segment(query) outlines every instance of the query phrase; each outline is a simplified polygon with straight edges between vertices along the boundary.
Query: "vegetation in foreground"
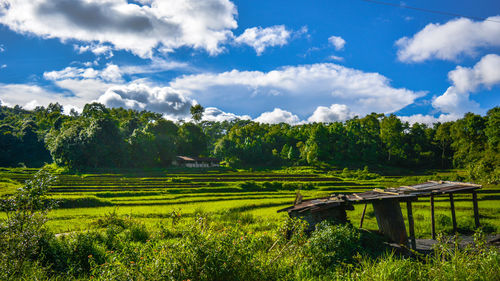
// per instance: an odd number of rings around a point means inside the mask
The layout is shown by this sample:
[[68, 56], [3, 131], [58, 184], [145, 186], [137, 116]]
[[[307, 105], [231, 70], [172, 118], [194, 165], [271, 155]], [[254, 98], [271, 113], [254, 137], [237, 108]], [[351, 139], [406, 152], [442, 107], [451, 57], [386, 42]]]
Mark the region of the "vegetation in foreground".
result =
[[200, 210], [190, 218], [184, 218], [180, 212], [172, 212], [169, 217], [154, 226], [147, 226], [137, 220], [120, 217], [114, 212], [98, 219], [90, 231], [55, 235], [44, 225], [51, 206], [48, 196], [50, 177], [39, 174], [7, 200], [3, 201], [3, 208], [9, 212], [0, 227], [0, 279], [49, 280], [217, 280], [442, 280], [497, 280], [500, 275], [500, 254], [498, 249], [487, 247], [477, 232], [474, 246], [463, 249], [444, 243], [438, 244], [432, 256], [407, 258], [393, 254], [383, 247], [382, 238], [371, 233], [358, 230], [350, 225], [337, 225], [327, 222], [321, 223], [309, 237], [304, 234], [305, 222], [288, 219], [278, 226], [253, 223], [258, 219], [253, 216], [229, 212], [218, 214], [207, 214]]

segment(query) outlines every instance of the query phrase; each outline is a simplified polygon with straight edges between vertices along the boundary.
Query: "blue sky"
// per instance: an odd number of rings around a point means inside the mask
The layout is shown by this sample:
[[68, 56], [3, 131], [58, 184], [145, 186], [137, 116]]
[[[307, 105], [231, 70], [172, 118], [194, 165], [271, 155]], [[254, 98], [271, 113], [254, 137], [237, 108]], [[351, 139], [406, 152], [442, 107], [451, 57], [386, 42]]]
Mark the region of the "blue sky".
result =
[[247, 118], [270, 123], [333, 122], [372, 112], [395, 113], [405, 121], [430, 123], [457, 119], [469, 111], [481, 114], [500, 103], [500, 1], [385, 1], [390, 3], [446, 12], [464, 16], [452, 16], [395, 7], [362, 0], [321, 1], [151, 0], [0, 0], [0, 102], [10, 106], [17, 104], [29, 109], [57, 101], [67, 109], [81, 110], [86, 102], [98, 101], [107, 105], [162, 112], [168, 119], [187, 119], [190, 105], [201, 103], [206, 109], [205, 120], [225, 120], [235, 118]]

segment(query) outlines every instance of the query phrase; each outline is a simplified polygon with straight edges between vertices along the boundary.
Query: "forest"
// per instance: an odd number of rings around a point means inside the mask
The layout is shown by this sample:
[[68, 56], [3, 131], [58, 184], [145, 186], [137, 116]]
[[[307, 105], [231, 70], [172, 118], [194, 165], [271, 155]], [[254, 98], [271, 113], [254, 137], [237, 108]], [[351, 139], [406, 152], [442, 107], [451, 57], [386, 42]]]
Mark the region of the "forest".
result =
[[108, 108], [98, 103], [87, 104], [81, 114], [73, 110], [69, 115], [64, 115], [62, 106], [56, 103], [28, 110], [17, 107], [0, 107], [0, 167], [39, 167], [51, 162], [76, 170], [107, 168], [132, 168], [169, 167], [175, 155], [198, 156], [212, 156], [224, 160], [224, 165], [231, 167], [272, 167], [327, 164], [336, 167], [369, 167], [376, 170], [385, 167], [397, 167], [411, 169], [460, 168], [467, 170], [470, 178], [487, 182], [497, 182], [500, 178], [500, 107], [491, 108], [484, 117], [470, 112], [454, 122], [437, 123], [432, 126], [418, 123], [410, 124], [401, 121], [397, 116], [373, 113], [362, 117], [355, 117], [344, 122], [303, 124], [293, 126], [285, 123], [277, 124], [264, 124], [246, 120], [238, 120], [219, 122], [202, 121], [203, 107], [192, 107], [193, 121], [187, 122], [182, 120], [175, 122], [165, 119], [158, 113], [119, 108]]

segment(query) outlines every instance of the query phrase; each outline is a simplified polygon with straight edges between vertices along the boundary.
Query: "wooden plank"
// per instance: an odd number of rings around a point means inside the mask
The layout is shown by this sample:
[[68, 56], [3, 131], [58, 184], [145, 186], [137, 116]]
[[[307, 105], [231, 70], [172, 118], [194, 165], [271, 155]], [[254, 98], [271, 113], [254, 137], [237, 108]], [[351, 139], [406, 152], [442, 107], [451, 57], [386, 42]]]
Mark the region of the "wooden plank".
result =
[[393, 192], [385, 191], [381, 189], [376, 188], [372, 190], [379, 193], [381, 193], [393, 195], [400, 195], [399, 193]]
[[475, 224], [476, 228], [478, 228], [480, 227], [479, 216], [478, 206], [477, 195], [476, 191], [473, 191], [472, 194], [473, 205], [474, 211]]
[[360, 200], [363, 200], [364, 198], [355, 193], [351, 195], [353, 195], [353, 196]]
[[359, 228], [362, 228], [365, 214], [366, 213], [367, 205], [368, 204], [365, 204], [363, 210], [360, 222], [360, 224]]
[[434, 240], [436, 239], [435, 222], [434, 202], [434, 195], [432, 195], [430, 196], [431, 214], [431, 231], [432, 239]]
[[482, 185], [470, 183], [457, 182], [453, 181], [445, 181], [445, 183], [458, 185], [467, 186], [482, 187]]
[[449, 194], [450, 202], [451, 212], [452, 216], [453, 228], [453, 232], [456, 233], [457, 231], [457, 226], [455, 210], [454, 203], [453, 193], [451, 193]]
[[414, 250], [416, 250], [416, 240], [414, 228], [414, 220], [413, 216], [412, 209], [411, 201], [408, 201], [407, 204], [407, 212], [409, 227], [410, 238], [411, 244], [411, 248]]
[[384, 200], [378, 200], [373, 202], [374, 211], [380, 231], [388, 238], [392, 241], [402, 245], [406, 245], [408, 240], [404, 219], [403, 218], [401, 209], [399, 204], [399, 200], [395, 199], [388, 199]]

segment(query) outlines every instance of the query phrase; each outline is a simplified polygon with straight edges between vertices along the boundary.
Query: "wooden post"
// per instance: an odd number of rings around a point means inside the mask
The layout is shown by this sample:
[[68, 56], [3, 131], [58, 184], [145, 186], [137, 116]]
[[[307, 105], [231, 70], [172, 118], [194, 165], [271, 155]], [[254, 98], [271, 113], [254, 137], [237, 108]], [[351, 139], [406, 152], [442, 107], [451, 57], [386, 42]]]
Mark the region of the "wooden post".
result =
[[431, 212], [431, 231], [432, 239], [435, 240], [436, 238], [435, 225], [435, 221], [434, 204], [434, 195], [431, 194], [430, 198]]
[[413, 216], [412, 209], [411, 201], [407, 201], [407, 212], [409, 227], [409, 231], [411, 244], [411, 248], [414, 250], [416, 250], [416, 240], [414, 228], [414, 220]]
[[373, 206], [379, 229], [384, 235], [394, 242], [401, 244], [407, 244], [408, 240], [405, 224], [402, 214], [401, 208], [399, 204], [399, 200], [395, 199], [383, 199], [381, 200], [373, 201]]
[[360, 228], [362, 228], [365, 214], [366, 213], [367, 205], [366, 203], [364, 206], [364, 207], [361, 218], [360, 223], [359, 229]]
[[476, 228], [478, 228], [480, 227], [479, 216], [478, 206], [477, 195], [476, 191], [472, 191], [472, 196], [474, 212], [475, 224]]
[[451, 193], [449, 194], [451, 210], [453, 226], [453, 232], [456, 233], [457, 231], [457, 227], [456, 216], [455, 212], [454, 201], [453, 194]]

